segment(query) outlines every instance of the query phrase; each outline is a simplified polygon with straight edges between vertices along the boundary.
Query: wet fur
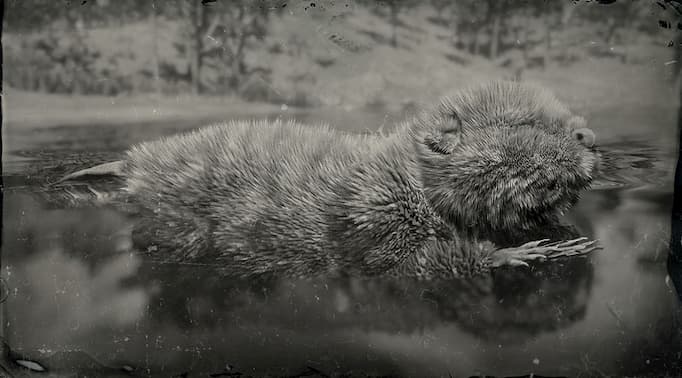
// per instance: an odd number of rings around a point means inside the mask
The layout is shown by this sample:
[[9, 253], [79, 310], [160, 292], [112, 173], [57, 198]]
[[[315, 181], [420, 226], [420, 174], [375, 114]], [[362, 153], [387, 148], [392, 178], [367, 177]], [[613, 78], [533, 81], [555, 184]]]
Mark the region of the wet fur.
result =
[[145, 238], [157, 241], [163, 249], [163, 260], [209, 262], [224, 266], [232, 274], [243, 275], [282, 272], [293, 275], [308, 275], [333, 270], [366, 274], [447, 275], [468, 276], [489, 270], [489, 257], [498, 247], [489, 241], [495, 233], [536, 227], [544, 222], [556, 220], [555, 209], [568, 207], [577, 200], [580, 191], [590, 184], [595, 155], [570, 137], [570, 129], [579, 121], [546, 90], [505, 81], [467, 90], [445, 100], [436, 108], [398, 126], [394, 132], [386, 137], [349, 135], [328, 128], [281, 121], [230, 122], [136, 146], [127, 153], [122, 169], [128, 198], [146, 211]]
[[138, 202], [152, 207], [157, 228], [165, 235], [158, 239], [174, 241], [174, 260], [207, 259], [224, 264], [240, 274], [262, 273], [275, 270], [304, 275], [334, 267], [371, 274], [383, 272], [417, 250], [429, 236], [449, 234], [449, 229], [427, 204], [419, 185], [417, 165], [405, 134], [395, 134], [387, 138], [341, 134], [324, 126], [312, 127], [290, 122], [235, 122], [209, 127], [195, 132], [137, 146], [129, 151], [123, 173], [127, 180], [127, 190]]

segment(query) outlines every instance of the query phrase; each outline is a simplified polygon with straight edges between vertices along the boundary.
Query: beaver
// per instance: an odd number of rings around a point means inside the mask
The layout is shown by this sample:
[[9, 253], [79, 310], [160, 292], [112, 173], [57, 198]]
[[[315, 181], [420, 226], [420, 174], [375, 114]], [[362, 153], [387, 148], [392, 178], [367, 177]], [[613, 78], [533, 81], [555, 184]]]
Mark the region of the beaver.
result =
[[146, 215], [142, 238], [156, 243], [150, 250], [166, 261], [209, 263], [224, 267], [229, 273], [244, 276], [274, 272], [300, 276], [337, 271], [353, 274], [399, 274], [429, 277], [434, 274], [473, 275], [504, 265], [526, 266], [528, 261], [595, 250], [596, 243], [581, 238], [565, 241], [529, 240], [521, 246], [504, 248], [492, 242], [498, 234], [513, 234], [557, 222], [559, 215], [577, 201], [582, 191], [590, 186], [598, 156], [594, 148], [594, 136], [581, 117], [573, 115], [550, 91], [534, 85], [505, 81], [497, 81], [463, 90], [398, 125], [387, 135], [355, 135], [343, 133], [325, 125], [311, 126], [292, 121], [233, 121], [212, 125], [193, 131], [139, 144], [126, 151], [125, 159], [67, 175], [64, 180], [95, 174], [113, 173], [124, 178], [123, 197]]

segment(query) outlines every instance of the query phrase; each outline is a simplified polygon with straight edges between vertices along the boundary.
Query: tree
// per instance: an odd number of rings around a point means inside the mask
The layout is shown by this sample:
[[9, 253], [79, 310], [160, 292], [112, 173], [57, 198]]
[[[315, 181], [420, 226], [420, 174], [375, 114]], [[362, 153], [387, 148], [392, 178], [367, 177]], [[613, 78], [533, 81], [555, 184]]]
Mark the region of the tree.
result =
[[[420, 2], [416, 0], [381, 0], [376, 2], [372, 1], [364, 2], [367, 4], [374, 7], [374, 9], [379, 15], [388, 19], [391, 26], [391, 32], [390, 43], [392, 47], [398, 47], [398, 27], [400, 26], [401, 22], [399, 18], [400, 13], [405, 10], [417, 6]], [[387, 11], [383, 10], [387, 8]]]
[[158, 31], [159, 27], [157, 17], [157, 0], [152, 0], [150, 15], [150, 22], [152, 26], [153, 49], [152, 56], [152, 63], [154, 87], [154, 91], [157, 96], [161, 93], [161, 88], [160, 67], [158, 45]]
[[482, 32], [484, 32], [485, 20], [488, 10], [488, 2], [483, 2], [475, 0], [466, 0], [461, 2], [458, 9], [461, 14], [462, 15], [458, 18], [463, 21], [459, 30], [468, 35], [468, 43], [464, 43], [469, 52], [476, 55], [480, 54]]
[[551, 55], [553, 47], [553, 31], [560, 25], [562, 8], [562, 3], [542, 0], [533, 0], [528, 3], [530, 10], [530, 14], [535, 17], [543, 20], [542, 24], [538, 25], [542, 30], [542, 35], [540, 43], [545, 47], [541, 49], [542, 53], [542, 65], [545, 69], [550, 64], [551, 60]]
[[489, 57], [491, 59], [497, 58], [499, 46], [500, 34], [502, 26], [502, 18], [507, 9], [507, 5], [506, 1], [500, 1], [488, 0], [488, 5], [487, 9], [488, 13], [487, 19], [491, 21], [491, 29]]
[[[253, 71], [245, 63], [246, 51], [264, 39], [267, 32], [267, 19], [269, 15], [268, 8], [249, 1], [218, 1], [204, 5], [198, 1], [181, 0], [181, 16], [186, 19], [185, 32], [185, 43], [183, 47], [188, 60], [188, 75], [193, 93], [198, 94], [210, 89], [214, 91], [237, 90], [243, 79]], [[208, 63], [218, 73], [217, 83], [204, 82], [201, 76]]]
[[188, 61], [188, 73], [190, 80], [192, 93], [196, 95], [202, 92], [201, 79], [202, 58], [201, 56], [203, 31], [206, 26], [206, 21], [203, 6], [200, 1], [190, 1], [182, 1], [182, 13], [187, 22], [187, 29], [185, 39], [185, 51]]
[[612, 48], [618, 46], [625, 47], [631, 44], [635, 32], [647, 28], [643, 24], [643, 19], [648, 24], [658, 26], [652, 19], [650, 15], [653, 4], [648, 2], [632, 1], [619, 1], [607, 5], [599, 4], [588, 4], [578, 7], [577, 16], [595, 26], [597, 34], [600, 35], [603, 42], [603, 46], [607, 48], [606, 53], [611, 55], [615, 54], [619, 55], [623, 62], [628, 62], [628, 50], [617, 50], [613, 53]]
[[249, 67], [245, 60], [248, 48], [257, 48], [264, 39], [267, 33], [267, 21], [269, 13], [266, 7], [253, 7], [253, 2], [243, 1], [235, 1], [222, 4], [215, 11], [208, 36], [215, 42], [204, 48], [202, 52], [205, 56], [216, 58], [219, 64], [230, 68], [226, 70], [221, 67], [220, 71], [224, 73], [218, 76], [224, 90], [237, 90], [245, 79], [258, 69]]

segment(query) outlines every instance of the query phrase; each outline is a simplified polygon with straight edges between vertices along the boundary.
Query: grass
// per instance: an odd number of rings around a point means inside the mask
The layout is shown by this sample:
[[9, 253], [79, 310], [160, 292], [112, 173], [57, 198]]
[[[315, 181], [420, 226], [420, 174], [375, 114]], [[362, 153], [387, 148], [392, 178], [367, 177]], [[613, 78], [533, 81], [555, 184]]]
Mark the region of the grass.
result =
[[[398, 30], [398, 48], [389, 46], [391, 28], [387, 21], [362, 7], [350, 7], [342, 12], [333, 9], [313, 11], [292, 10], [280, 17], [273, 17], [269, 23], [270, 30], [263, 47], [250, 50], [246, 61], [252, 65], [264, 64], [273, 71], [268, 79], [260, 81], [281, 98], [280, 103], [248, 102], [237, 97], [150, 96], [144, 95], [111, 97], [50, 95], [24, 92], [5, 87], [3, 99], [5, 125], [9, 127], [47, 127], [57, 125], [117, 124], [185, 119], [232, 117], [235, 113], [254, 115], [271, 113], [281, 110], [283, 106], [294, 108], [297, 103], [348, 111], [365, 108], [396, 115], [409, 106], [428, 104], [459, 88], [488, 80], [511, 77], [511, 70], [497, 66], [486, 59], [454, 49], [450, 43], [450, 30], [428, 21], [434, 16], [434, 9], [420, 7], [400, 15], [401, 26]], [[637, 40], [628, 48], [641, 54], [636, 64], [625, 64], [613, 58], [586, 58], [572, 65], [530, 69], [523, 72], [523, 78], [548, 87], [577, 112], [586, 113], [608, 109], [617, 117], [621, 110], [644, 106], [672, 114], [678, 103], [676, 86], [671, 74], [676, 63], [671, 63], [673, 49], [648, 41]], [[110, 49], [102, 52], [106, 56], [128, 52], [139, 58], [121, 63], [121, 74], [130, 75], [149, 63], [147, 57], [152, 35], [147, 24], [139, 23], [120, 28], [91, 30], [89, 37], [94, 45]], [[172, 47], [178, 26], [165, 21], [160, 46], [163, 60], [178, 63], [177, 51]], [[19, 36], [6, 35], [2, 41], [13, 46]], [[275, 54], [272, 47], [276, 47], [281, 51]]]

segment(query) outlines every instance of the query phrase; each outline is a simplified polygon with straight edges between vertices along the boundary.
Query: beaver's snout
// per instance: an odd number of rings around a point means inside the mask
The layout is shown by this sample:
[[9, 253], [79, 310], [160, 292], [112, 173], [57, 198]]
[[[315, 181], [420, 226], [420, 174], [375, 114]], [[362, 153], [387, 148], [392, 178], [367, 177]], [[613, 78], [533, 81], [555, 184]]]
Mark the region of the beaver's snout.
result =
[[580, 143], [589, 148], [593, 147], [595, 143], [596, 139], [594, 132], [590, 129], [585, 127], [577, 129], [572, 132], [572, 136]]

